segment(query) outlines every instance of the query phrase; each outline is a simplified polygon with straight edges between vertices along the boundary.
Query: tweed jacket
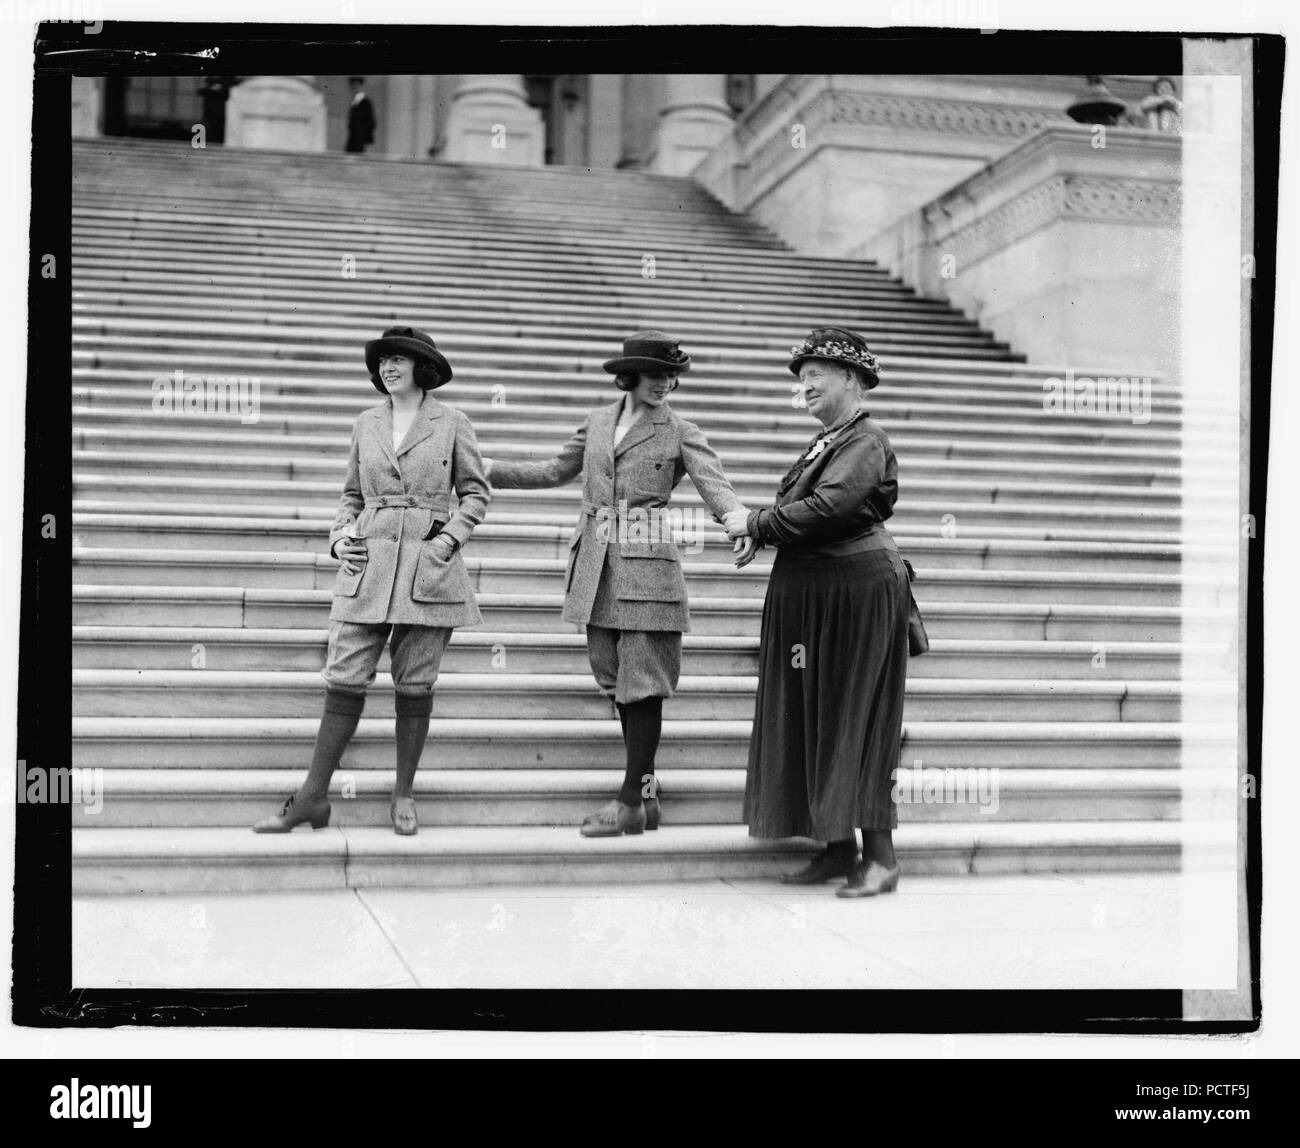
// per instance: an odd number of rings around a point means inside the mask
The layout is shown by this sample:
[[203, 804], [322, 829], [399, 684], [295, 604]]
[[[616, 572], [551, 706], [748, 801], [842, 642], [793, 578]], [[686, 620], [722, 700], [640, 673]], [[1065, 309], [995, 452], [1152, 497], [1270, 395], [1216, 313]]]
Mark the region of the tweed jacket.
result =
[[[392, 444], [393, 414], [391, 398], [363, 412], [355, 421], [340, 507], [330, 532], [330, 554], [339, 540], [348, 535], [364, 540], [369, 557], [360, 574], [349, 574], [340, 566], [335, 582], [330, 619], [364, 623], [404, 623], [447, 628], [475, 624], [481, 619], [461, 550], [487, 512], [490, 495], [473, 427], [462, 412], [446, 407], [426, 391], [409, 430], [396, 451]], [[441, 531], [458, 544], [449, 560], [438, 559], [430, 540]], [[451, 512], [452, 490], [459, 496], [459, 506]]]
[[[865, 549], [897, 549], [882, 523], [892, 515], [897, 496], [897, 463], [892, 446], [884, 430], [868, 417], [862, 417], [833, 439], [796, 475], [786, 476], [771, 507], [751, 511], [748, 519], [749, 533], [762, 544], [778, 545], [828, 556]], [[815, 449], [816, 441], [805, 449], [804, 457]]]
[[589, 623], [603, 572], [608, 562], [607, 591], [614, 600], [615, 629], [689, 631], [687, 593], [679, 550], [669, 531], [649, 529], [639, 533], [635, 524], [657, 521], [650, 512], [664, 509], [681, 478], [688, 473], [708, 507], [718, 519], [741, 505], [712, 448], [696, 425], [678, 415], [666, 404], [646, 409], [615, 448], [614, 432], [623, 403], [622, 398], [592, 411], [554, 459], [544, 462], [494, 461], [490, 482], [498, 488], [555, 487], [583, 475], [583, 505], [569, 550], [563, 618], [580, 626]]

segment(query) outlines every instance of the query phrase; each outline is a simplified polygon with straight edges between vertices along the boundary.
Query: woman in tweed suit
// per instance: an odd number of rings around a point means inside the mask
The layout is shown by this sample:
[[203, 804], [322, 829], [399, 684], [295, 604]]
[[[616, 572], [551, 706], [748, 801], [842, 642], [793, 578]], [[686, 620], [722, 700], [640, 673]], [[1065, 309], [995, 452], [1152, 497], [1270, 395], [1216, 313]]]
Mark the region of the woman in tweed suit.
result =
[[661, 729], [663, 699], [672, 696], [679, 679], [682, 633], [690, 629], [686, 586], [677, 546], [661, 515], [682, 475], [688, 474], [716, 518], [741, 530], [747, 515], [704, 435], [664, 401], [691, 364], [678, 342], [660, 331], [643, 331], [624, 340], [624, 354], [603, 364], [624, 394], [614, 402], [596, 408], [553, 460], [545, 462], [486, 461], [490, 481], [497, 489], [554, 487], [583, 476], [583, 505], [569, 551], [563, 618], [586, 628], [590, 664], [601, 692], [613, 697], [622, 723], [626, 754], [625, 778], [616, 799], [586, 819], [581, 829], [583, 836], [634, 834], [659, 826], [659, 807], [653, 768]]
[[[452, 369], [426, 332], [396, 325], [365, 345], [365, 358], [372, 383], [386, 401], [363, 412], [355, 422], [340, 509], [330, 532], [330, 551], [341, 563], [335, 582], [324, 678], [327, 686], [323, 715], [308, 776], [280, 813], [255, 824], [256, 832], [286, 832], [307, 821], [316, 829], [329, 823], [328, 782], [357, 726], [385, 642], [389, 642], [396, 709], [396, 777], [389, 814], [398, 835], [412, 835], [418, 830], [412, 784], [429, 727], [433, 690], [442, 657], [454, 627], [477, 623], [481, 618], [460, 551], [485, 515], [491, 497], [473, 429], [466, 415], [437, 402], [431, 392], [451, 380]], [[449, 510], [453, 489], [460, 498], [454, 514]]]

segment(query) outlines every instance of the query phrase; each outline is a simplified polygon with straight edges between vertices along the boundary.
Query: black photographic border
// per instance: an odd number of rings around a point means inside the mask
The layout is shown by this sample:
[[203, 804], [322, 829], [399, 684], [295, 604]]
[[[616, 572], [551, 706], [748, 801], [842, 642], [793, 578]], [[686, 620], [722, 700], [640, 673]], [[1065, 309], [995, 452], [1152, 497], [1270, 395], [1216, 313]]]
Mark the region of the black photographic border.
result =
[[[515, 62], [521, 71], [543, 54], [554, 71], [591, 72], [635, 60], [657, 72], [692, 71], [737, 57], [756, 70], [811, 59], [842, 73], [874, 69], [900, 74], [1017, 73], [1029, 63], [1049, 73], [1182, 74], [1182, 35], [1239, 39], [1235, 33], [968, 32], [945, 29], [772, 28], [736, 26], [572, 28], [521, 27], [193, 24], [108, 22], [91, 38], [76, 24], [42, 24], [35, 43], [27, 408], [17, 758], [29, 761], [71, 762], [71, 567], [70, 276], [41, 277], [41, 256], [53, 253], [59, 268], [70, 267], [70, 74], [437, 73], [453, 60], [460, 71], [482, 71]], [[1257, 530], [1248, 544], [1246, 715], [1248, 769], [1258, 780], [1258, 798], [1247, 802], [1246, 884], [1252, 1020], [1184, 1021], [1182, 989], [1042, 991], [338, 990], [107, 990], [71, 984], [71, 812], [69, 806], [20, 804], [16, 809], [12, 1021], [30, 1027], [186, 1026], [544, 1031], [672, 1030], [738, 1032], [907, 1033], [1239, 1033], [1257, 1030], [1261, 1013], [1259, 938], [1261, 901], [1260, 805], [1266, 790], [1262, 768], [1263, 576], [1270, 382], [1273, 349], [1283, 40], [1278, 36], [1245, 36], [1254, 43], [1253, 169], [1255, 260], [1250, 311], [1250, 489]], [[54, 539], [41, 537], [46, 514], [58, 524]], [[216, 46], [219, 62], [194, 54]]]

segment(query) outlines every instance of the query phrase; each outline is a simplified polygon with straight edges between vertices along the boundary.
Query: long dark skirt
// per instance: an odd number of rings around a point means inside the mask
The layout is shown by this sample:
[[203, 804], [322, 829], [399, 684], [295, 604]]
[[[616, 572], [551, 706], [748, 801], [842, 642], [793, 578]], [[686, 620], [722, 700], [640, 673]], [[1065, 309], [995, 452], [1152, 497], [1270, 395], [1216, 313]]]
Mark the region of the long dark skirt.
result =
[[892, 787], [899, 762], [908, 649], [909, 594], [906, 569], [895, 549], [881, 549], [834, 558], [810, 558], [779, 551], [773, 565], [763, 611], [757, 696], [748, 763], [744, 816], [754, 837], [806, 836], [823, 842], [851, 838], [855, 827], [882, 830], [898, 825]]

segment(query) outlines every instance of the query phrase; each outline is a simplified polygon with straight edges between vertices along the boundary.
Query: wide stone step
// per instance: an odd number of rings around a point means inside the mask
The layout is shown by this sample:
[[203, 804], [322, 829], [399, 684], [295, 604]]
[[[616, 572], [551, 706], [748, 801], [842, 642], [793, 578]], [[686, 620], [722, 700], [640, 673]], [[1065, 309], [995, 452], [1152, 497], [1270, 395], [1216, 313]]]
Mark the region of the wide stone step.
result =
[[[1118, 541], [1180, 542], [1182, 515], [1177, 509], [1150, 510], [1096, 505], [984, 503], [937, 501], [901, 498], [887, 524], [894, 536], [949, 534], [977, 528], [986, 536], [1047, 539], [1054, 538], [1084, 540], [1103, 534]], [[174, 492], [154, 482], [138, 486], [122, 484], [112, 498], [76, 497], [71, 505], [75, 519], [86, 523], [88, 515], [135, 515], [155, 513], [196, 518], [235, 517], [261, 522], [275, 519], [331, 522], [338, 508], [337, 493], [298, 503], [234, 501], [239, 492], [227, 491], [219, 498], [206, 501], [178, 501]], [[490, 509], [490, 520], [497, 525], [574, 527], [577, 510], [577, 501], [542, 496], [564, 492], [495, 490]], [[675, 489], [671, 505], [680, 512], [702, 510], [704, 503], [687, 482]], [[166, 503], [159, 507], [156, 495], [165, 494]], [[707, 517], [705, 526], [716, 525]]]
[[[150, 474], [143, 462], [127, 471], [113, 470], [111, 454], [102, 454], [73, 471], [74, 494], [79, 497], [140, 497], [157, 506], [199, 498], [218, 507], [250, 500], [283, 500], [324, 499], [332, 513], [337, 509], [344, 469], [342, 465], [326, 477], [275, 478], [251, 473], [230, 478], [206, 465], [198, 476], [153, 455], [158, 474]], [[985, 482], [920, 477], [908, 479], [900, 506], [914, 499], [918, 504], [943, 505], [938, 517], [957, 512], [962, 505], [982, 504], [991, 515], [1006, 507], [1009, 514], [1039, 512], [1062, 503], [1072, 504], [1089, 517], [1106, 517], [1113, 511], [1131, 521], [1143, 521], [1148, 513], [1175, 515], [1182, 502], [1178, 489], [1170, 487], [1148, 488], [1038, 482]], [[502, 491], [493, 495], [517, 508], [551, 516], [553, 520], [576, 520], [583, 493], [577, 483], [562, 488]], [[776, 486], [762, 488], [756, 483], [738, 482], [736, 493], [754, 507], [770, 505]], [[673, 504], [688, 507], [704, 505], [690, 483], [685, 480], [673, 494]]]
[[[627, 213], [607, 202], [591, 201], [580, 204], [524, 203], [485, 212], [481, 203], [458, 203], [454, 197], [431, 199], [391, 193], [377, 196], [367, 189], [367, 209], [376, 217], [402, 221], [416, 237], [449, 229], [462, 234], [489, 229], [497, 236], [536, 241], [540, 233], [558, 245], [617, 244], [648, 251], [679, 247], [784, 252], [783, 244], [773, 245], [744, 218], [713, 210], [691, 211], [688, 205], [646, 202], [636, 205], [639, 227], [634, 239], [628, 236]], [[356, 204], [336, 198], [326, 189], [320, 198], [285, 202], [270, 201], [262, 208], [268, 236], [274, 238], [272, 225], [279, 219], [296, 226], [320, 225], [323, 240], [339, 246], [364, 245], [372, 239], [372, 232], [347, 231], [348, 218], [355, 219]], [[198, 230], [212, 226], [223, 217], [222, 204], [210, 198], [185, 204], [186, 196], [173, 193], [163, 198], [145, 191], [139, 195], [133, 218], [142, 218], [147, 208], [172, 209], [173, 218]], [[98, 202], [101, 219], [122, 201], [95, 199], [95, 193], [76, 189], [73, 202], [85, 210], [93, 210]], [[246, 203], [229, 203], [224, 217], [246, 219]]]
[[[340, 415], [331, 427], [309, 428], [279, 419], [246, 424], [231, 416], [224, 420], [160, 418], [158, 412], [137, 412], [130, 422], [121, 418], [106, 422], [85, 408], [74, 411], [74, 446], [91, 450], [147, 450], [170, 453], [219, 449], [284, 456], [318, 452], [345, 456], [350, 441], [351, 421]], [[1037, 462], [1125, 469], [1140, 473], [1177, 468], [1181, 459], [1174, 443], [1088, 445], [1052, 439], [1050, 426], [1041, 433], [1031, 423], [1021, 428], [1003, 428], [998, 438], [955, 437], [927, 432], [932, 428], [904, 422], [891, 429], [890, 439], [897, 456], [911, 464], [922, 459], [958, 462], [1009, 457]], [[725, 428], [709, 432], [708, 439], [728, 469], [769, 468], [806, 450], [809, 436], [793, 431], [737, 433]], [[552, 422], [482, 420], [477, 431], [481, 453], [490, 458], [532, 457], [554, 447], [556, 427]]]
[[[977, 767], [1178, 768], [1185, 739], [1200, 748], [1233, 752], [1235, 727], [1181, 722], [907, 721], [903, 729], [902, 764], [938, 768]], [[72, 717], [73, 765], [85, 767], [217, 769], [283, 767], [310, 762], [320, 714], [309, 718], [229, 717]], [[605, 768], [622, 753], [622, 734], [612, 714], [604, 720], [497, 718], [491, 721], [434, 717], [430, 723], [431, 760], [462, 769]], [[752, 725], [749, 720], [669, 720], [665, 718], [656, 766], [663, 768], [745, 768]], [[393, 770], [394, 720], [363, 716], [341, 762], [341, 768]]]
[[[194, 451], [187, 456], [156, 451], [73, 449], [73, 467], [119, 471], [146, 470], [161, 473], [207, 468], [226, 477], [249, 476], [270, 479], [342, 477], [346, 464], [346, 450], [297, 452], [287, 444], [282, 452], [227, 454]], [[1023, 482], [1037, 475], [1054, 488], [1066, 484], [1112, 487], [1163, 488], [1174, 491], [1180, 476], [1178, 469], [1079, 463], [1017, 462], [1013, 459], [946, 459], [920, 457], [906, 461], [908, 483], [913, 486], [927, 478], [938, 481], [1001, 483]], [[757, 471], [747, 467], [730, 476], [738, 491], [774, 492], [782, 478], [785, 470], [768, 469]]]
[[[222, 411], [175, 410], [155, 401], [154, 380], [161, 377], [175, 383], [175, 371], [157, 373], [156, 362], [141, 361], [137, 372], [79, 368], [74, 375], [86, 383], [74, 388], [74, 401], [101, 423], [176, 430], [178, 434], [254, 433], [254, 428], [286, 432], [300, 430], [296, 415], [335, 412], [333, 426], [349, 433], [354, 419], [376, 399], [375, 392], [363, 390], [357, 377], [322, 384], [314, 371], [309, 379], [259, 377], [242, 385], [257, 409], [247, 414], [234, 408]], [[1174, 450], [1184, 445], [1223, 451], [1222, 439], [1192, 438], [1178, 428], [1177, 415], [1155, 413], [1149, 425], [1108, 417], [1056, 417], [1044, 413], [1040, 395], [1018, 405], [984, 405], [983, 396], [926, 389], [915, 399], [911, 387], [873, 401], [873, 416], [890, 434], [967, 441], [993, 438], [1020, 443], [1032, 437], [1053, 445]], [[458, 370], [455, 393], [442, 399], [448, 407], [463, 411], [480, 430], [527, 421], [558, 446], [580, 425], [595, 403], [617, 395], [606, 375], [595, 391], [591, 379], [568, 387], [550, 373], [517, 371], [508, 381], [498, 372], [479, 372], [481, 379], [461, 379]], [[689, 392], [674, 394], [672, 408], [699, 424], [707, 435], [757, 436], [780, 447], [782, 456], [798, 451], [815, 436], [817, 424], [794, 408], [785, 380], [764, 393], [746, 384], [721, 381], [716, 386], [692, 377]], [[186, 370], [195, 374], [192, 360]]]
[[[332, 589], [339, 563], [321, 554], [246, 551], [73, 547], [73, 581], [96, 585], [118, 583], [176, 586], [235, 586], [247, 588]], [[1122, 603], [1137, 605], [1174, 605], [1179, 601], [1181, 580], [1177, 573], [1067, 569], [918, 567], [914, 594], [924, 610], [928, 603], [942, 601]], [[568, 564], [563, 559], [479, 558], [467, 552], [464, 560], [476, 592], [504, 594], [562, 592]], [[692, 562], [685, 565], [688, 594], [709, 597], [762, 597], [766, 592], [767, 569], [756, 564], [737, 571], [731, 563]]]
[[[1064, 378], [1067, 372], [1092, 378], [1122, 375], [1112, 368], [1082, 364], [1027, 363], [1014, 356], [1002, 359], [941, 356], [914, 356], [897, 353], [881, 356], [882, 373], [887, 370], [893, 387], [895, 380], [924, 380], [932, 384], [955, 383], [1017, 389], [1026, 396], [1033, 396], [1041, 408], [1044, 378]], [[535, 370], [536, 376], [554, 379], [557, 371], [568, 371], [590, 380], [600, 361], [566, 360], [545, 363], [546, 371]], [[355, 387], [357, 368], [349, 361], [303, 360], [303, 366], [315, 375], [349, 374], [349, 387]], [[752, 386], [754, 373], [751, 367], [734, 364], [730, 356], [708, 368], [709, 377], [744, 379]], [[770, 355], [759, 361], [775, 378], [789, 379], [788, 349], [781, 355]], [[1162, 392], [1177, 398], [1177, 388], [1157, 373], [1141, 372], [1142, 377], [1151, 376], [1153, 397]], [[297, 366], [294, 362], [281, 361], [276, 369], [258, 372], [264, 378]], [[208, 293], [225, 291], [228, 286], [214, 276]], [[803, 326], [791, 326], [792, 343], [806, 332]], [[819, 307], [815, 322], [827, 322], [825, 310]], [[601, 373], [602, 393], [607, 393], [609, 377]], [[228, 374], [222, 366], [230, 357], [223, 354], [221, 362], [211, 366]], [[665, 318], [669, 312], [656, 306], [652, 314]], [[174, 279], [158, 274], [158, 280], [170, 286]], [[464, 354], [472, 353], [473, 341], [465, 341]], [[686, 306], [688, 313], [698, 314], [699, 306]], [[130, 278], [143, 282], [139, 273], [132, 273]], [[788, 408], [790, 401], [788, 396], [779, 402]], [[718, 309], [718, 314], [732, 314], [728, 309]], [[457, 378], [462, 374], [458, 360]], [[1072, 417], [1079, 419], [1086, 417], [1081, 413]], [[844, 322], [844, 311], [837, 314]], [[438, 338], [447, 337], [440, 330]]]
[[[453, 304], [453, 295], [439, 296], [438, 314], [445, 324], [454, 316], [457, 332], [479, 331], [501, 335], [503, 326], [514, 336], [579, 336], [606, 342], [621, 340], [630, 317], [625, 307], [605, 307], [595, 304], [577, 311], [549, 300], [481, 302]], [[91, 280], [72, 292], [72, 318], [92, 322], [123, 318], [155, 321], [168, 327], [212, 318], [203, 295], [152, 291], [137, 284], [120, 284]], [[330, 318], [355, 323], [360, 319], [361, 301], [323, 298], [314, 301], [310, 315], [302, 311], [287, 292], [276, 291], [255, 293], [242, 290], [223, 299], [222, 316], [229, 321], [251, 324], [270, 322], [289, 328], [313, 327]], [[704, 312], [680, 318], [673, 331], [693, 347], [698, 339], [729, 347], [770, 346], [781, 351], [789, 348], [775, 333], [791, 324], [790, 313], [773, 311], [760, 328], [757, 315], [749, 311], [735, 318]], [[953, 334], [975, 329], [973, 322], [960, 313], [924, 308], [899, 307], [890, 299], [874, 312], [859, 312], [899, 330]], [[387, 291], [376, 302], [382, 310], [403, 305], [426, 307], [431, 300], [423, 290], [401, 298]]]
[[[324, 666], [327, 638], [326, 629], [77, 624], [72, 627], [73, 667], [81, 669], [183, 670], [195, 668], [198, 658], [208, 670], [318, 671]], [[1179, 677], [1184, 655], [1208, 657], [1213, 647], [1169, 642], [1050, 641], [1042, 639], [965, 639], [932, 637], [929, 655], [909, 661], [908, 678], [946, 677], [1008, 678], [1029, 675], [1035, 678], [1172, 679]], [[443, 671], [583, 674], [589, 670], [584, 634], [526, 631], [456, 630], [442, 661]], [[726, 636], [691, 633], [683, 638], [683, 673], [688, 674], [754, 675], [758, 672], [758, 635]], [[387, 647], [379, 660], [381, 673], [390, 671]], [[927, 619], [930, 631], [939, 631], [945, 619]]]
[[[330, 589], [290, 590], [222, 587], [163, 586], [124, 583], [116, 585], [73, 584], [72, 593], [73, 620], [76, 625], [193, 627], [308, 628], [325, 631], [332, 597]], [[965, 601], [925, 603], [925, 621], [932, 640], [1070, 641], [1088, 643], [1177, 643], [1184, 613], [1176, 606], [1046, 604], [1017, 600], [1003, 603]], [[520, 628], [539, 635], [575, 633], [575, 627], [561, 619], [563, 594], [481, 594], [476, 595], [484, 621], [477, 627], [457, 631], [457, 635]], [[691, 602], [692, 636], [751, 637], [758, 634], [762, 599], [694, 596]], [[1199, 623], [1213, 623], [1231, 614], [1228, 606], [1222, 614], [1200, 610], [1186, 610], [1187, 618]]]
[[[645, 254], [654, 255], [654, 279], [733, 285], [740, 281], [822, 291], [868, 291], [886, 289], [908, 296], [914, 293], [879, 269], [850, 263], [835, 269], [801, 265], [792, 260], [773, 260], [770, 253], [622, 245], [563, 244], [550, 237], [531, 244], [483, 239], [447, 228], [412, 234], [410, 229], [381, 234], [299, 225], [253, 234], [249, 227], [223, 227], [220, 220], [195, 216], [168, 224], [78, 225], [75, 212], [72, 238], [78, 250], [130, 266], [164, 255], [181, 241], [188, 256], [225, 268], [273, 261], [283, 268], [320, 264], [323, 248], [336, 261], [343, 252], [356, 258], [359, 269], [368, 260], [381, 261], [386, 271], [415, 271], [437, 260], [440, 275], [489, 273], [530, 277], [550, 266], [558, 284], [601, 276], [631, 275], [648, 279]], [[968, 320], [966, 329], [988, 340], [990, 334]]]
[[[73, 834], [73, 895], [395, 886], [439, 887], [496, 884], [641, 883], [646, 881], [770, 876], [796, 867], [816, 850], [811, 841], [754, 839], [740, 826], [681, 826], [632, 837], [585, 839], [571, 827], [450, 827], [404, 839], [378, 826], [296, 832], [288, 835], [261, 835], [239, 828], [82, 829]], [[1050, 823], [925, 823], [900, 827], [895, 842], [901, 866], [913, 875], [1098, 870], [1176, 870], [1186, 842], [1194, 842], [1199, 851], [1216, 846], [1229, 858], [1234, 844], [1217, 824], [1181, 824], [1173, 821], [1071, 822]]]
[[[911, 721], [1159, 722], [1179, 720], [1185, 691], [1193, 713], [1199, 698], [1218, 698], [1215, 684], [1168, 681], [912, 678], [906, 685], [906, 716]], [[73, 715], [92, 717], [233, 717], [237, 716], [304, 717], [319, 715], [324, 687], [319, 673], [293, 671], [207, 670], [81, 669], [73, 670]], [[435, 705], [440, 716], [491, 721], [494, 714], [509, 713], [517, 718], [595, 720], [614, 715], [612, 701], [601, 694], [588, 674], [500, 672], [439, 674]], [[678, 720], [743, 720], [753, 716], [756, 679], [752, 675], [683, 675], [674, 697], [665, 704], [665, 711]], [[392, 679], [381, 673], [368, 694], [367, 711], [377, 718], [393, 713]]]
[[[1214, 775], [1192, 780], [1175, 770], [1116, 769], [1066, 769], [936, 770], [901, 768], [898, 775], [899, 823], [1065, 821], [1080, 820], [1153, 821], [1177, 818], [1186, 786], [1235, 802], [1235, 790], [1218, 794]], [[145, 827], [246, 827], [278, 809], [303, 781], [302, 769], [224, 770], [110, 769], [94, 780], [103, 802], [73, 803], [73, 825], [90, 829]], [[619, 789], [622, 769], [484, 771], [425, 767], [416, 774], [414, 792], [422, 831], [454, 826], [575, 826]], [[743, 825], [744, 770], [665, 770], [658, 775], [664, 827]], [[336, 774], [330, 787], [332, 827], [390, 827], [391, 777], [378, 771]]]
[[[1100, 529], [1083, 536], [1043, 540], [1032, 531], [969, 528], [960, 537], [946, 538], [942, 524], [891, 523], [891, 533], [913, 559], [940, 568], [985, 569], [1121, 569], [1159, 572], [1182, 560], [1176, 536], [1135, 539]], [[324, 553], [331, 520], [241, 519], [209, 516], [90, 514], [74, 518], [74, 540], [82, 547], [194, 549], [224, 549], [275, 553]], [[566, 558], [573, 531], [571, 524], [509, 525], [488, 521], [477, 527], [466, 552], [486, 562], [496, 558]], [[734, 546], [714, 523], [680, 511], [662, 519], [662, 528], [678, 540], [683, 562], [720, 564], [731, 559]], [[775, 555], [771, 548], [764, 548], [755, 559], [755, 567], [769, 567]], [[659, 530], [647, 517], [639, 521], [642, 531]], [[628, 537], [635, 539], [638, 521], [627, 523]]]

